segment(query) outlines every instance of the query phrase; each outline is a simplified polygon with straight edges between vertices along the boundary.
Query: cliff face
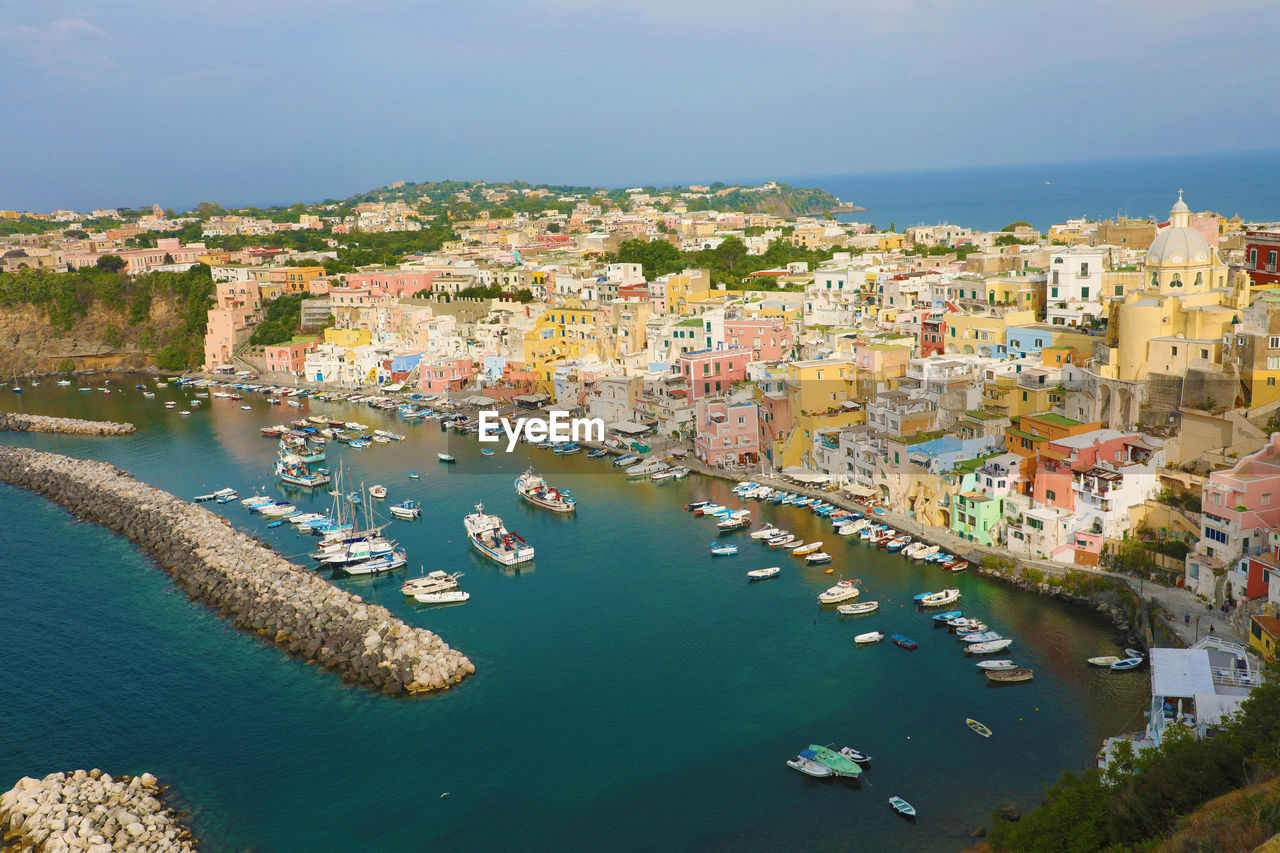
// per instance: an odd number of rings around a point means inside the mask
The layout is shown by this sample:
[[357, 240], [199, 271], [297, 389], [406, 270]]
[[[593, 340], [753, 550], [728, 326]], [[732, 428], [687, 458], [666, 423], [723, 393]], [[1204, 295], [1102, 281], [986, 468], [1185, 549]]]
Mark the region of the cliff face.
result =
[[147, 321], [130, 326], [123, 311], [106, 307], [95, 301], [84, 317], [78, 317], [70, 331], [51, 325], [45, 307], [26, 304], [0, 304], [0, 363], [3, 373], [56, 372], [70, 359], [76, 369], [140, 368], [154, 365], [159, 345], [181, 329], [182, 320], [174, 293], [156, 294], [152, 300]]

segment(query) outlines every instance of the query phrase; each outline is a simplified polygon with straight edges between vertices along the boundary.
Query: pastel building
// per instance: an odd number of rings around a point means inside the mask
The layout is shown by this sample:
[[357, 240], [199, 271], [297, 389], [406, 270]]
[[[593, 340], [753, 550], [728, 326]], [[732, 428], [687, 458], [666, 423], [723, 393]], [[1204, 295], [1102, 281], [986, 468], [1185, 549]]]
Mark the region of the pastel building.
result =
[[782, 359], [790, 353], [792, 345], [792, 334], [789, 325], [780, 318], [758, 319], [735, 319], [725, 318], [724, 323], [724, 341], [727, 346], [736, 349], [751, 349], [755, 361], [774, 361]]
[[305, 367], [306, 355], [317, 347], [317, 341], [313, 340], [302, 341], [264, 347], [264, 357], [267, 371], [275, 373], [286, 373], [298, 377], [303, 377]]
[[473, 365], [469, 358], [461, 358], [419, 364], [419, 387], [421, 392], [431, 394], [445, 394], [461, 390], [474, 373]]
[[681, 354], [675, 371], [686, 379], [691, 400], [727, 391], [734, 383], [745, 381], [747, 374], [747, 366], [754, 360], [752, 351], [744, 348], [719, 350], [702, 350]]
[[755, 404], [750, 401], [699, 400], [695, 406], [695, 422], [694, 455], [705, 464], [718, 467], [730, 464], [755, 464], [759, 459], [760, 448], [759, 433], [759, 416]]
[[252, 281], [219, 281], [215, 286], [216, 306], [208, 310], [205, 340], [205, 369], [210, 370], [221, 365], [229, 364], [236, 349], [247, 341], [258, 319], [261, 304], [257, 287]]

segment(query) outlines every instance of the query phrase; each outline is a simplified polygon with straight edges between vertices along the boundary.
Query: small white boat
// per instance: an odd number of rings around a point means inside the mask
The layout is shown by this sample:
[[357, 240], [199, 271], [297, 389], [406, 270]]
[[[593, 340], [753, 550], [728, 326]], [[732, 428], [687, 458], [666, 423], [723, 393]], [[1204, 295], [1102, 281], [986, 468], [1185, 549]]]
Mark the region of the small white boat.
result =
[[884, 639], [884, 634], [879, 631], [874, 631], [856, 635], [854, 639], [856, 644], [861, 645], [868, 645], [877, 643]]
[[760, 530], [754, 531], [749, 534], [751, 538], [759, 540], [766, 540], [779, 535], [784, 532], [774, 527], [767, 527]]
[[780, 567], [770, 567], [746, 572], [748, 578], [752, 580], [759, 580], [777, 577], [780, 573]]
[[978, 643], [967, 645], [964, 653], [972, 655], [984, 655], [1002, 651], [1012, 645], [1013, 640], [1008, 638], [988, 642]]
[[889, 799], [890, 806], [897, 812], [907, 818], [914, 818], [916, 815], [916, 809], [909, 803], [900, 797], [894, 796]]
[[387, 497], [387, 490], [385, 486], [375, 484], [375, 485], [369, 487], [368, 490], [369, 495], [374, 498], [383, 499]]
[[1089, 658], [1087, 662], [1092, 665], [1103, 667], [1109, 667], [1123, 659], [1118, 656], [1110, 655], [1108, 656], [1104, 656]]
[[437, 592], [420, 592], [413, 595], [414, 599], [420, 603], [429, 604], [459, 603], [469, 600], [469, 593], [461, 590], [454, 589]]
[[935, 607], [944, 606], [953, 603], [961, 597], [959, 589], [954, 588], [950, 589], [945, 589], [936, 593], [927, 594], [917, 599], [917, 604], [923, 607]]
[[820, 604], [833, 604], [858, 598], [860, 595], [860, 591], [855, 580], [850, 579], [841, 581], [819, 594], [817, 598]]
[[393, 517], [403, 520], [414, 520], [421, 517], [421, 509], [420, 504], [416, 501], [411, 499], [405, 501], [400, 504], [393, 505], [388, 508]]
[[926, 546], [918, 549], [909, 555], [914, 560], [922, 561], [938, 553], [940, 549], [938, 545], [927, 545], [924, 543], [916, 543], [919, 545], [924, 545]]
[[822, 541], [818, 541], [803, 545], [792, 550], [791, 553], [794, 556], [804, 556], [819, 551], [823, 545]]
[[724, 545], [712, 543], [711, 548], [711, 554], [719, 556], [724, 555], [736, 555], [738, 550], [737, 545]]
[[831, 768], [817, 761], [814, 753], [807, 749], [786, 762], [789, 767], [811, 777], [822, 778], [831, 776], [834, 772]]
[[437, 453], [438, 461], [446, 463], [452, 463], [456, 462], [455, 457], [449, 454], [443, 453]]
[[458, 585], [458, 579], [463, 576], [463, 572], [449, 573], [437, 570], [408, 580], [402, 585], [401, 592], [407, 596], [440, 592], [456, 589]]
[[290, 504], [278, 504], [267, 506], [260, 510], [262, 515], [275, 517], [282, 516], [292, 513], [297, 512], [297, 508]]
[[989, 660], [977, 662], [976, 666], [984, 670], [995, 671], [1013, 669], [1017, 668], [1015, 664], [1011, 659], [1001, 659], [997, 660]]
[[837, 611], [843, 615], [859, 615], [873, 612], [879, 609], [879, 601], [869, 601], [850, 604], [846, 604], [837, 606]]
[[805, 559], [807, 564], [816, 565], [830, 563], [832, 559], [830, 555], [822, 551], [818, 551], [807, 555]]

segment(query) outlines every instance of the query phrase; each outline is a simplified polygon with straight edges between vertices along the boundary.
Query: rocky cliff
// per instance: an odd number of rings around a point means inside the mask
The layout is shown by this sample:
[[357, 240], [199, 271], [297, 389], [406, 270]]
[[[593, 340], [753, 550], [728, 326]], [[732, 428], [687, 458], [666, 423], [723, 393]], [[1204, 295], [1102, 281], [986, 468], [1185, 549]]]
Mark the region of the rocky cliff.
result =
[[107, 307], [97, 301], [66, 330], [51, 322], [44, 306], [16, 303], [0, 304], [0, 363], [5, 371], [50, 373], [69, 368], [79, 370], [90, 369], [133, 368], [153, 366], [160, 343], [182, 332], [184, 319], [178, 307], [178, 297], [170, 292], [153, 297], [146, 321], [130, 325], [126, 311]]

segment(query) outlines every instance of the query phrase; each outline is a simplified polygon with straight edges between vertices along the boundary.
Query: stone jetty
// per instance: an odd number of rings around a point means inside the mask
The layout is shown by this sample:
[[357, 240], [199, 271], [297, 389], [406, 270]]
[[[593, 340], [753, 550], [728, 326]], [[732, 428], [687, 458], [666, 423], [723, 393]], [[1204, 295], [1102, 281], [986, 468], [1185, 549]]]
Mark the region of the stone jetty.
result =
[[39, 780], [24, 776], [12, 789], [0, 795], [0, 843], [6, 851], [41, 853], [57, 851], [83, 851], [87, 853], [111, 853], [115, 851], [197, 851], [197, 844], [173, 810], [164, 805], [162, 789], [152, 774], [114, 777], [97, 769], [53, 773]]
[[21, 448], [5, 447], [0, 448], [0, 480], [30, 490], [64, 506], [79, 518], [104, 525], [154, 553], [158, 563], [192, 599], [211, 606], [238, 627], [267, 638], [286, 651], [340, 673], [343, 678], [394, 696], [453, 687], [476, 670], [470, 660], [430, 631], [405, 624], [383, 607], [372, 605], [279, 556], [256, 539], [239, 532], [219, 515], [136, 480], [110, 464]]
[[109, 436], [130, 434], [136, 431], [134, 424], [54, 417], [12, 412], [0, 412], [0, 431], [56, 433], [78, 435]]

